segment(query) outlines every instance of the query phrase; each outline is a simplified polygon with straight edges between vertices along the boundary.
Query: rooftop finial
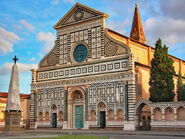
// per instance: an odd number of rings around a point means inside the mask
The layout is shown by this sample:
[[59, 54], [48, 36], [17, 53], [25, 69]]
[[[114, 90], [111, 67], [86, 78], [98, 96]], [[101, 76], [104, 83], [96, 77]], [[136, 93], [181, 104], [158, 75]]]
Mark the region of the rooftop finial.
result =
[[135, 5], [136, 9], [138, 6], [137, 2]]
[[16, 65], [16, 61], [18, 61], [18, 59], [15, 54], [15, 57], [12, 59]]

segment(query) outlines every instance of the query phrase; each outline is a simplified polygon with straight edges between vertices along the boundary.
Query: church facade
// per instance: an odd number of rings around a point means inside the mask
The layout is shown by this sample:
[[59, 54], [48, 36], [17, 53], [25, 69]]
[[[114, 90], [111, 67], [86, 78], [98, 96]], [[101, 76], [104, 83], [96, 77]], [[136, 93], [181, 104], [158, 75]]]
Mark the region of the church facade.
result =
[[[150, 62], [153, 56], [155, 49], [145, 44], [145, 38], [141, 23], [137, 6], [136, 6], [130, 38], [120, 34], [107, 28], [105, 21], [108, 15], [96, 10], [77, 3], [71, 9], [53, 28], [57, 31], [57, 38], [55, 42], [55, 45], [49, 53], [40, 61], [38, 69], [32, 69], [32, 76], [31, 92], [30, 127], [32, 128], [51, 127], [55, 128], [72, 129], [111, 128], [120, 128], [126, 130], [134, 130], [140, 125], [141, 119], [137, 118], [148, 114], [136, 111], [141, 108], [149, 109], [143, 105], [144, 103], [150, 107], [155, 108], [155, 105], [146, 100], [149, 98], [149, 87], [148, 83], [150, 75]], [[176, 71], [181, 71], [185, 76], [185, 61], [173, 57], [176, 63], [174, 64]], [[149, 124], [154, 116], [150, 108], [147, 121]], [[181, 105], [184, 112], [184, 103], [177, 105], [180, 107]]]

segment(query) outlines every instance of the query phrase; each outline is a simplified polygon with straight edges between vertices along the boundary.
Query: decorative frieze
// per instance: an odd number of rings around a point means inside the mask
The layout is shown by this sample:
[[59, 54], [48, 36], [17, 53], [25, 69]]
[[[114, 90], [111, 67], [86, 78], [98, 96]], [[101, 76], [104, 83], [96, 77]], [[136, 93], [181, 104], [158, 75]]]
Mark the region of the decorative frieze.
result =
[[75, 77], [91, 75], [102, 74], [108, 73], [117, 72], [127, 71], [128, 65], [128, 60], [126, 59], [122, 59], [124, 60], [120, 60], [108, 62], [94, 64], [86, 66], [79, 66], [68, 68], [53, 70], [40, 72], [36, 73], [38, 74], [38, 81], [50, 80], [57, 79], [63, 79], [69, 77]]

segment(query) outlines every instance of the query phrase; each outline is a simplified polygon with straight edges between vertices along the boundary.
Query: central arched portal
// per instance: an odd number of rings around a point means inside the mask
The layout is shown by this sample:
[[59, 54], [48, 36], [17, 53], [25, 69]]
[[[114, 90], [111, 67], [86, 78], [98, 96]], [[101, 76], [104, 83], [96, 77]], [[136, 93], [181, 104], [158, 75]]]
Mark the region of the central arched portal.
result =
[[68, 127], [70, 128], [74, 128], [79, 129], [84, 128], [85, 114], [85, 97], [83, 89], [82, 89], [79, 88], [75, 89], [69, 93], [68, 104]]

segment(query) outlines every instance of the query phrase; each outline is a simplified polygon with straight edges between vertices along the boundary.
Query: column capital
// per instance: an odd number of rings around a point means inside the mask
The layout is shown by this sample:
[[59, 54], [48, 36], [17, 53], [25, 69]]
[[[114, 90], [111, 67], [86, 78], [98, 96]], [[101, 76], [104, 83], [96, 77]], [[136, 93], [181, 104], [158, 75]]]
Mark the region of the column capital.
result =
[[66, 84], [64, 87], [64, 90], [67, 90], [68, 88]]
[[31, 93], [37, 93], [38, 91], [38, 89], [31, 89]]
[[85, 84], [85, 88], [88, 88], [88, 84]]

